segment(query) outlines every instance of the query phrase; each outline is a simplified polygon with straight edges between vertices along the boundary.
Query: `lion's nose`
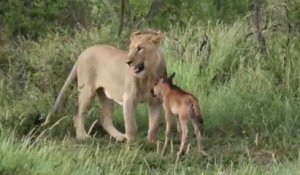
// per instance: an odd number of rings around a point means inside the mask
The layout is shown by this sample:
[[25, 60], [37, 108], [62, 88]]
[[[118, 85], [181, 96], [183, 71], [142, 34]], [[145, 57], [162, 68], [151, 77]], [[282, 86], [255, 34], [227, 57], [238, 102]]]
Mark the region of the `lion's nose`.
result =
[[130, 65], [132, 62], [133, 61], [128, 61], [126, 62], [130, 67]]

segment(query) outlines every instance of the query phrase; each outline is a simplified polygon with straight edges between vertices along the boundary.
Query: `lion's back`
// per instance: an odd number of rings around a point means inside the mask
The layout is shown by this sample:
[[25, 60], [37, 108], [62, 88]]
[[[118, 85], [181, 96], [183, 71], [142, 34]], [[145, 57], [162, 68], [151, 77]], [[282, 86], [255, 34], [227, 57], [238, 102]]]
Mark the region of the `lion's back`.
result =
[[78, 58], [77, 65], [77, 69], [78, 87], [83, 85], [91, 87], [93, 89], [103, 88], [115, 101], [120, 101], [122, 96], [125, 78], [126, 65], [124, 61], [127, 55], [128, 54], [124, 51], [111, 46], [105, 45], [97, 45], [90, 47], [83, 51]]

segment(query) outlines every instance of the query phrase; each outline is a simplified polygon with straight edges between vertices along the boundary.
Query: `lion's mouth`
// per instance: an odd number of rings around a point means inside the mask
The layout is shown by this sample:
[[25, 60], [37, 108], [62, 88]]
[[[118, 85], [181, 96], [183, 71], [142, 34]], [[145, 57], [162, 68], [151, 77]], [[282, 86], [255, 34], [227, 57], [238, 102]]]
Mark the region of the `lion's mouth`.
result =
[[138, 65], [134, 67], [134, 72], [137, 74], [143, 71], [145, 67], [144, 64], [145, 63], [142, 63], [138, 64]]

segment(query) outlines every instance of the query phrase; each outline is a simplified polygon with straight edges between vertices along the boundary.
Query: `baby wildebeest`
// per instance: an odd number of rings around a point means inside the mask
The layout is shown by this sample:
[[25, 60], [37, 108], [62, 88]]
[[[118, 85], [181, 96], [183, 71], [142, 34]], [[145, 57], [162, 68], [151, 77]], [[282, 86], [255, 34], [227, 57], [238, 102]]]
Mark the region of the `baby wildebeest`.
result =
[[200, 126], [203, 122], [198, 102], [196, 98], [191, 94], [185, 91], [173, 84], [172, 80], [176, 74], [174, 73], [167, 78], [160, 78], [151, 91], [152, 95], [153, 95], [161, 99], [163, 103], [163, 107], [165, 112], [166, 126], [166, 135], [164, 146], [161, 154], [163, 154], [168, 144], [171, 132], [172, 114], [177, 115], [177, 127], [180, 137], [181, 142], [179, 151], [177, 153], [177, 161], [179, 156], [183, 153], [187, 138], [188, 132], [188, 122], [190, 118], [192, 122], [197, 140], [197, 146], [199, 151], [201, 151], [200, 138], [201, 140]]

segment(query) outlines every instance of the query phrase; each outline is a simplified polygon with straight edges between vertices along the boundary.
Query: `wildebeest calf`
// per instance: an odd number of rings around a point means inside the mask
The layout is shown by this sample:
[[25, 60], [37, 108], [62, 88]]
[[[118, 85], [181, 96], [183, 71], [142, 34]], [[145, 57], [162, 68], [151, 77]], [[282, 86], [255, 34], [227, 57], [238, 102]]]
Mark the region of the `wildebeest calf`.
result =
[[183, 90], [177, 86], [173, 84], [172, 80], [176, 74], [174, 73], [167, 78], [160, 78], [151, 91], [153, 95], [161, 99], [163, 103], [163, 106], [165, 113], [166, 126], [165, 141], [162, 153], [163, 154], [168, 144], [170, 135], [171, 134], [172, 114], [177, 115], [177, 128], [180, 135], [181, 144], [178, 152], [177, 153], [177, 159], [183, 153], [185, 146], [187, 138], [188, 132], [188, 123], [189, 119], [191, 119], [196, 137], [197, 141], [198, 150], [201, 151], [200, 138], [201, 140], [200, 126], [203, 122], [199, 105], [197, 99], [191, 94]]

